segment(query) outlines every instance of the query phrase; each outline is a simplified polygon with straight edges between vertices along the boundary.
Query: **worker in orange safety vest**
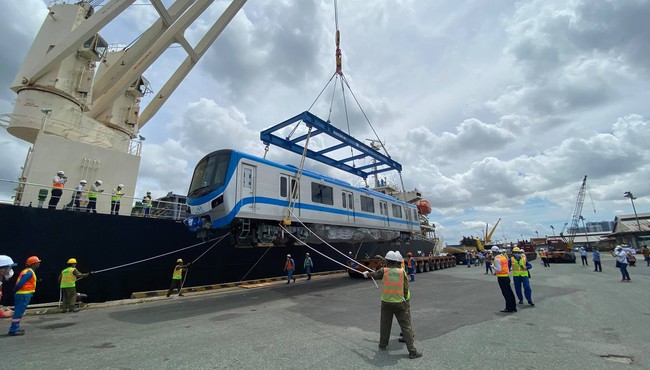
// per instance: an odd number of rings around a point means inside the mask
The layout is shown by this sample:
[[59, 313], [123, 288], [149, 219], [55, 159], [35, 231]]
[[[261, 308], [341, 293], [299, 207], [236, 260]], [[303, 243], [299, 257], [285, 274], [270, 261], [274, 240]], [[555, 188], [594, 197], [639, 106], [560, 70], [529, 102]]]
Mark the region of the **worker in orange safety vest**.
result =
[[36, 290], [36, 284], [37, 280], [35, 271], [40, 265], [41, 260], [36, 256], [31, 256], [26, 261], [26, 267], [19, 275], [16, 283], [14, 287], [15, 297], [15, 306], [10, 328], [8, 334], [10, 336], [25, 335], [24, 329], [20, 329], [20, 323], [30, 301]]
[[517, 312], [515, 297], [510, 283], [509, 270], [509, 262], [507, 257], [501, 252], [497, 246], [492, 246], [491, 251], [495, 254], [494, 261], [494, 268], [498, 283], [505, 301], [506, 305], [505, 309], [501, 310], [500, 312], [508, 313]]

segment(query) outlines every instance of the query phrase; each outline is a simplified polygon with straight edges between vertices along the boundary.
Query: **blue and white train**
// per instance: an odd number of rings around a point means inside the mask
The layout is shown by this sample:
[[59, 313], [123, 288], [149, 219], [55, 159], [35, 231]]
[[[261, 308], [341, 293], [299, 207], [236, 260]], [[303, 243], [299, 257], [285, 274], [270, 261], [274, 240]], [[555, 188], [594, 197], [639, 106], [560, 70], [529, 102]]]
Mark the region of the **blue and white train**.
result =
[[[407, 242], [413, 234], [421, 231], [416, 207], [388, 195], [303, 169], [298, 183], [297, 178], [298, 168], [281, 164], [233, 150], [218, 150], [207, 155], [198, 163], [194, 171], [187, 198], [190, 215], [184, 222], [192, 232], [196, 232], [198, 237], [206, 237], [230, 231], [238, 245], [283, 245], [293, 243], [294, 239], [285, 234], [280, 226], [282, 224], [302, 241], [315, 241], [308, 228], [328, 242], [392, 241]], [[289, 208], [293, 217], [290, 226], [285, 222]]]

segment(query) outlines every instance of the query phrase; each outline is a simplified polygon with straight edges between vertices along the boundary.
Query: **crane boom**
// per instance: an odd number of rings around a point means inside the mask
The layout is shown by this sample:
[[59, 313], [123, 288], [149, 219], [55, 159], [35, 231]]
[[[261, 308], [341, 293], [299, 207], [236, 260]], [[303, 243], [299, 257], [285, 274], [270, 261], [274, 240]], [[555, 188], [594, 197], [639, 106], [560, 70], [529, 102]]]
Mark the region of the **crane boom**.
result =
[[581, 217], [582, 210], [585, 196], [586, 192], [586, 187], [587, 175], [585, 175], [582, 182], [577, 198], [572, 217], [571, 225], [568, 229], [569, 236], [567, 238], [567, 243], [572, 243], [578, 230], [578, 223]]
[[499, 218], [497, 222], [495, 224], [492, 229], [489, 233], [487, 232], [488, 226], [486, 223], [486, 234], [484, 244], [487, 245], [490, 243], [491, 239], [498, 225], [501, 220], [501, 218]]

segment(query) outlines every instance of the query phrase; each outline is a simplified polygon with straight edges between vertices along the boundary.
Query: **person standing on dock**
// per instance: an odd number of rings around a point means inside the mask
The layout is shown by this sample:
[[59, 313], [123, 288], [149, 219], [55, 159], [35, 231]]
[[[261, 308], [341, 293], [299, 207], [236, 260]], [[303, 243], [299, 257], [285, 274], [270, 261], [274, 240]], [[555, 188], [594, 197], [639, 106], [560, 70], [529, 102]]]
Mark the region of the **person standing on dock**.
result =
[[594, 272], [602, 272], [602, 268], [601, 261], [600, 253], [596, 247], [594, 247], [593, 252], [593, 258], [594, 268]]
[[486, 275], [490, 274], [493, 275], [494, 273], [492, 269], [492, 266], [494, 258], [491, 252], [492, 251], [488, 251], [486, 256], [485, 259], [485, 273]]
[[86, 212], [88, 212], [97, 213], [96, 208], [97, 201], [99, 193], [105, 192], [104, 191], [104, 189], [100, 189], [102, 182], [101, 180], [96, 180], [94, 184], [92, 185], [88, 194], [88, 200], [89, 200], [86, 208]]
[[176, 264], [173, 271], [172, 280], [170, 287], [167, 293], [166, 297], [170, 297], [174, 290], [178, 290], [178, 296], [184, 296], [182, 293], [182, 286], [183, 274], [186, 270], [192, 263], [183, 264], [183, 260], [179, 258], [176, 262]]
[[581, 257], [582, 265], [585, 266], [589, 266], [588, 263], [587, 252], [584, 247], [580, 247], [579, 252]]
[[313, 262], [311, 258], [309, 253], [307, 251], [303, 265], [304, 268], [308, 277], [307, 280], [311, 280], [311, 270], [313, 267]]
[[145, 218], [149, 217], [152, 206], [152, 200], [151, 191], [147, 191], [145, 196], [144, 196], [142, 200], [142, 204], [144, 208], [144, 216]]
[[617, 258], [616, 262], [616, 266], [619, 267], [622, 277], [621, 282], [627, 282], [631, 281], [629, 273], [627, 270], [628, 264], [626, 251], [619, 245], [617, 245], [614, 251], [611, 252], [612, 256]]
[[469, 268], [471, 267], [471, 252], [470, 254], [469, 250], [465, 250], [465, 261], [468, 269]]
[[550, 267], [549, 258], [548, 253], [546, 249], [542, 248], [539, 253], [540, 253], [540, 257], [543, 265], [545, 267]]
[[642, 249], [642, 253], [647, 264], [647, 266], [650, 266], [650, 249], [646, 246], [648, 245], [644, 245]]
[[[9, 256], [5, 255], [0, 255], [0, 302], [2, 298], [2, 281], [9, 281], [13, 277], [14, 273], [13, 268], [17, 265]], [[9, 317], [13, 314], [11, 310], [5, 310], [0, 303], [0, 317], [0, 318]]]
[[494, 259], [494, 269], [496, 274], [499, 287], [505, 300], [506, 308], [500, 311], [501, 312], [508, 313], [517, 312], [515, 297], [510, 284], [509, 269], [509, 263], [507, 258], [502, 254], [497, 246], [493, 246], [491, 250], [495, 256]]
[[79, 308], [75, 307], [77, 297], [76, 284], [77, 278], [89, 277], [90, 273], [85, 274], [76, 269], [77, 261], [75, 258], [70, 258], [67, 262], [68, 267], [62, 271], [59, 276], [59, 280], [62, 297], [62, 312], [78, 312]]
[[48, 205], [48, 209], [55, 209], [58, 204], [63, 192], [64, 185], [67, 181], [67, 177], [65, 175], [64, 171], [58, 171], [55, 177], [53, 177], [52, 182], [51, 197]]
[[26, 261], [26, 267], [19, 275], [16, 283], [14, 287], [15, 296], [15, 306], [10, 328], [8, 334], [10, 336], [24, 335], [25, 333], [24, 329], [20, 329], [20, 323], [32, 297], [36, 290], [36, 286], [37, 278], [34, 270], [41, 266], [40, 265], [41, 260], [36, 256], [31, 256]]
[[414, 359], [422, 357], [422, 353], [417, 351], [414, 344], [414, 334], [411, 320], [410, 303], [410, 292], [408, 286], [408, 279], [402, 266], [402, 257], [397, 252], [389, 251], [385, 256], [387, 266], [376, 271], [363, 271], [363, 277], [376, 277], [382, 280], [381, 310], [380, 319], [380, 338], [378, 348], [381, 350], [387, 350], [393, 320], [393, 316], [395, 316], [400, 326], [409, 354], [409, 359]]
[[[526, 257], [523, 252], [519, 247], [514, 247], [512, 251], [513, 255], [511, 261], [513, 280], [514, 285], [519, 304], [523, 304], [524, 295], [530, 306], [535, 306], [532, 299], [532, 290], [530, 286], [530, 274], [528, 270], [533, 266], [527, 262]], [[522, 284], [524, 292], [522, 296]]]
[[121, 199], [124, 194], [123, 190], [124, 186], [123, 184], [119, 184], [116, 189], [113, 190], [111, 200], [111, 214], [113, 215], [117, 215], [119, 214], [120, 206]]
[[407, 265], [408, 273], [411, 282], [415, 282], [415, 275], [416, 265], [415, 260], [411, 252], [407, 252], [408, 262], [408, 267]]
[[285, 264], [284, 269], [287, 273], [287, 284], [289, 284], [292, 279], [295, 284], [296, 280], [295, 276], [293, 276], [295, 268], [295, 263], [290, 254], [287, 254], [287, 258]]

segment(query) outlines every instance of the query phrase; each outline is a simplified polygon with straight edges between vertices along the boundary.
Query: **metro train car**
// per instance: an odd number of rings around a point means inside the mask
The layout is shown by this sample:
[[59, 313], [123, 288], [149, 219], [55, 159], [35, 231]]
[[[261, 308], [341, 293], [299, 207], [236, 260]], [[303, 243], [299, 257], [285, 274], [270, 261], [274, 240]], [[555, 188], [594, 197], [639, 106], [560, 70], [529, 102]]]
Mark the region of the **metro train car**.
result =
[[281, 225], [302, 241], [310, 242], [322, 239], [327, 242], [342, 242], [385, 241], [408, 242], [413, 234], [420, 232], [417, 206], [399, 200], [393, 197], [367, 188], [354, 186], [344, 181], [304, 169], [298, 178], [299, 169], [294, 166], [280, 164], [241, 152], [227, 149], [213, 152], [201, 159], [195, 168], [186, 200], [191, 216], [184, 220], [185, 225], [201, 239], [230, 232], [236, 244], [244, 246], [277, 245], [292, 245], [296, 240], [284, 232]]

